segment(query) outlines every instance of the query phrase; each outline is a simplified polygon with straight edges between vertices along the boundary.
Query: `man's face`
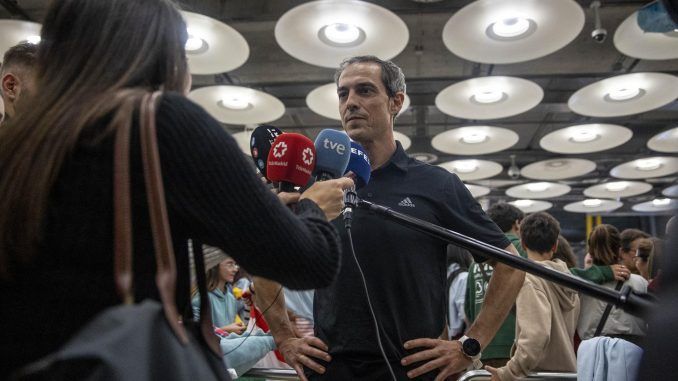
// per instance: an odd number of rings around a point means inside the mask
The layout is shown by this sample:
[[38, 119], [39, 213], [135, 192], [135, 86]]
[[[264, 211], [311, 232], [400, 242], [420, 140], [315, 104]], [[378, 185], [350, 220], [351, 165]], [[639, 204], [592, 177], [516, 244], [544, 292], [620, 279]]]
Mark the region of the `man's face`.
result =
[[344, 129], [350, 138], [362, 144], [388, 139], [392, 140], [393, 116], [400, 110], [404, 96], [401, 92], [390, 98], [381, 78], [381, 66], [375, 63], [355, 63], [346, 67], [339, 78], [337, 91], [339, 99], [339, 109]]
[[622, 263], [633, 273], [638, 274], [638, 270], [635, 264], [634, 258], [638, 247], [639, 242], [642, 238], [638, 238], [630, 243], [630, 247], [629, 251], [621, 250], [621, 255]]

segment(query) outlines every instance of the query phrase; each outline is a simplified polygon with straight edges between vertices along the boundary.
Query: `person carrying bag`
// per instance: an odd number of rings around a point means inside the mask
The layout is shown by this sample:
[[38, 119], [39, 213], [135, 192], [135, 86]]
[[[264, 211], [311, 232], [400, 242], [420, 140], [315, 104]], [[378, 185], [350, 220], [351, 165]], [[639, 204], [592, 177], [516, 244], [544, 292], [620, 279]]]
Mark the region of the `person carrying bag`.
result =
[[[208, 301], [202, 250], [194, 250], [198, 285], [200, 292], [201, 310], [199, 324], [195, 325], [191, 319], [181, 321], [175, 303], [176, 271], [157, 145], [155, 119], [155, 107], [160, 92], [141, 94], [140, 127], [142, 157], [157, 268], [155, 279], [161, 298], [160, 302], [147, 299], [138, 304], [134, 303], [132, 279], [132, 229], [130, 185], [130, 122], [117, 126], [114, 151], [114, 221], [115, 229], [114, 254], [116, 286], [123, 301], [121, 305], [108, 308], [98, 315], [57, 352], [25, 368], [15, 378], [19, 380], [88, 380], [105, 379], [123, 380], [146, 379], [179, 380], [195, 379], [202, 380], [231, 380], [221, 360], [222, 355], [217, 338], [213, 333], [210, 305]], [[140, 94], [130, 94], [121, 112], [136, 102]]]

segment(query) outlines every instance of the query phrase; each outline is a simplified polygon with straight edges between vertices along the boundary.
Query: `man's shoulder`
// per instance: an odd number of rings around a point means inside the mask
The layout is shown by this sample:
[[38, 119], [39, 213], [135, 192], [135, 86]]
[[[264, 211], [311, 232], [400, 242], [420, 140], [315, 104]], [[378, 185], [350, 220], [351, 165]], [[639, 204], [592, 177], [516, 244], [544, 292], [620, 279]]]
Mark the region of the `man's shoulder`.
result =
[[439, 166], [425, 163], [415, 159], [411, 159], [408, 163], [408, 171], [412, 172], [413, 174], [431, 177], [442, 183], [450, 183], [453, 185], [463, 186], [463, 183], [457, 175]]

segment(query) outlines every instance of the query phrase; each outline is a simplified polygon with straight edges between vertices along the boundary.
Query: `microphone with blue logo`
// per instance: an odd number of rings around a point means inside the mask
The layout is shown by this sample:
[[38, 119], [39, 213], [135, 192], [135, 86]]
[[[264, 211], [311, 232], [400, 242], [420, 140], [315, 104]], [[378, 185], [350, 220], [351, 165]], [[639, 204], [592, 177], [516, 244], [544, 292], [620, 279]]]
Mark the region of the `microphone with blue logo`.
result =
[[315, 150], [317, 155], [314, 176], [317, 181], [322, 181], [339, 178], [343, 176], [349, 163], [351, 155], [351, 142], [348, 136], [344, 133], [336, 130], [329, 129], [325, 129], [320, 132], [315, 141]]
[[357, 189], [360, 189], [367, 185], [369, 181], [371, 173], [371, 167], [369, 159], [365, 150], [358, 142], [351, 141], [351, 152], [349, 162], [344, 175], [348, 174], [352, 174], [351, 178], [353, 179]]
[[[371, 172], [371, 167], [369, 159], [366, 152], [362, 146], [356, 142], [351, 141], [351, 156], [345, 174], [351, 174], [357, 189], [360, 189], [369, 183]], [[344, 191], [344, 203], [345, 205], [342, 213], [344, 221], [344, 225], [347, 230], [351, 230], [352, 215], [353, 209], [357, 207], [358, 197], [356, 192], [352, 189]]]

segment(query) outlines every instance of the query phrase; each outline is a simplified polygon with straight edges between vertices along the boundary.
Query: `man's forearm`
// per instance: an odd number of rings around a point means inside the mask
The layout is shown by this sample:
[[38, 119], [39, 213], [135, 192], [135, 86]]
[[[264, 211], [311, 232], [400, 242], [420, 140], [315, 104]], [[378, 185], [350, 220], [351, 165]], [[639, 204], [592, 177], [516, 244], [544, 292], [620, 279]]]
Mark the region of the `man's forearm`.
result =
[[[500, 263], [495, 263], [494, 269], [482, 308], [480, 313], [473, 324], [468, 331], [467, 335], [478, 340], [483, 348], [487, 346], [493, 338], [508, 314], [515, 302], [524, 280], [525, 273]], [[510, 251], [515, 255], [519, 255], [511, 244], [506, 250]]]
[[285, 306], [285, 299], [281, 284], [264, 278], [254, 277], [253, 281], [254, 283], [256, 304], [261, 310], [275, 340], [276, 346], [286, 339], [296, 337], [292, 324], [289, 319]]

